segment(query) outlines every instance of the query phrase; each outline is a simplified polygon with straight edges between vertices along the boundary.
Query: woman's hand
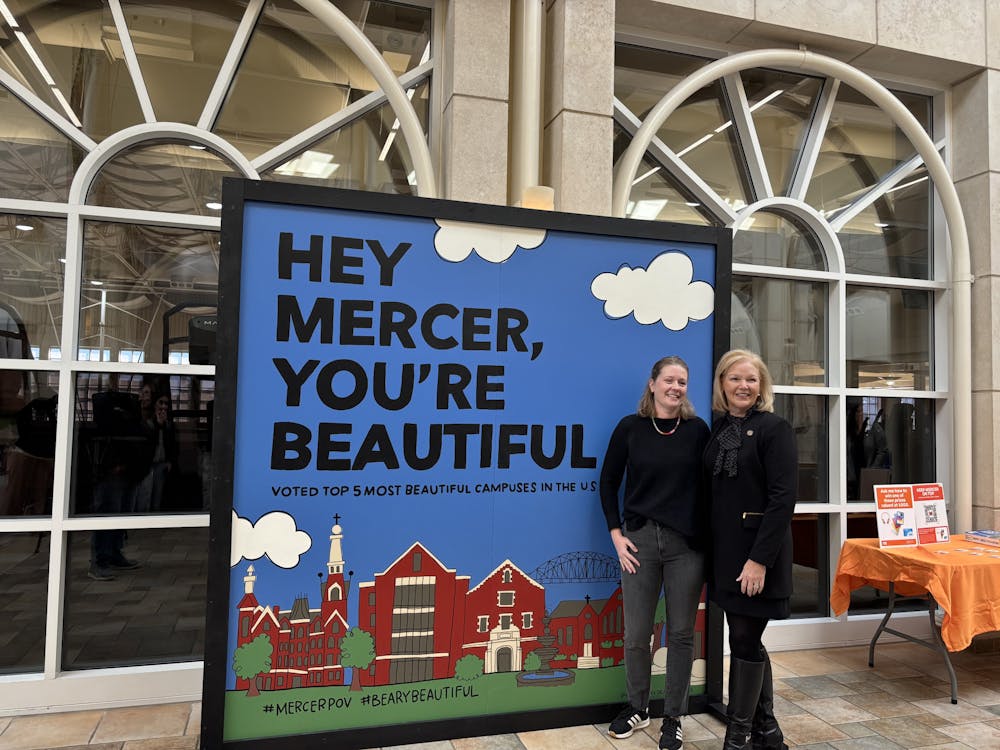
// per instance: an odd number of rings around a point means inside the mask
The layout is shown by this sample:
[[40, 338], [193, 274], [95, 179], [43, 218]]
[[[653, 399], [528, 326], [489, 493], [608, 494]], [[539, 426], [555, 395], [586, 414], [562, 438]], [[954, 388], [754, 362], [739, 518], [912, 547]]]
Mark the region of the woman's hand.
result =
[[631, 574], [635, 574], [640, 562], [632, 553], [637, 552], [637, 548], [628, 538], [624, 536], [619, 528], [611, 529], [610, 534], [622, 569]]
[[765, 566], [758, 563], [752, 560], [748, 559], [744, 565], [742, 572], [736, 579], [740, 584], [740, 589], [742, 593], [748, 596], [753, 596], [760, 593], [763, 589], [766, 570]]

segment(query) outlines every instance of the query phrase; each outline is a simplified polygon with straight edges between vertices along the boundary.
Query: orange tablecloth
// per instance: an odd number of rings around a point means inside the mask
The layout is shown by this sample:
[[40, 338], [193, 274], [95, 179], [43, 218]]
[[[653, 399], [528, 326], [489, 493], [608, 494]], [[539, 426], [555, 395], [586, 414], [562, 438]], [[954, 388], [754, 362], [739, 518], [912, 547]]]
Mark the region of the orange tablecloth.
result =
[[902, 548], [879, 548], [877, 539], [848, 539], [842, 547], [830, 600], [834, 612], [838, 615], [849, 609], [851, 591], [870, 584], [884, 590], [894, 581], [897, 595], [919, 595], [929, 592], [944, 611], [941, 632], [942, 638], [949, 651], [958, 651], [967, 647], [976, 634], [1000, 630], [1000, 549], [965, 541], [961, 535], [956, 535], [950, 542]]

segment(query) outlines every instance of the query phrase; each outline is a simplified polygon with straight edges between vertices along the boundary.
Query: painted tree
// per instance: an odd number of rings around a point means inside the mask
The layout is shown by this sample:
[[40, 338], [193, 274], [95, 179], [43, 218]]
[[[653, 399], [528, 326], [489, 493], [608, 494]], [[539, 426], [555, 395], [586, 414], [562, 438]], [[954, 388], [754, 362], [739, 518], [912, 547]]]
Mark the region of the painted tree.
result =
[[261, 634], [252, 641], [239, 646], [234, 652], [233, 661], [233, 668], [238, 677], [249, 681], [249, 686], [246, 695], [252, 697], [259, 695], [257, 680], [258, 675], [270, 671], [272, 664], [272, 644], [267, 634]]
[[524, 671], [533, 672], [538, 670], [542, 667], [540, 657], [533, 651], [528, 653], [524, 660], [523, 667]]
[[341, 664], [352, 669], [350, 691], [358, 691], [362, 689], [360, 681], [360, 671], [368, 668], [375, 656], [375, 649], [374, 640], [370, 633], [355, 626], [348, 631], [340, 642], [341, 654]]
[[456, 679], [466, 682], [474, 680], [483, 675], [484, 671], [484, 663], [482, 659], [475, 655], [469, 654], [456, 661], [455, 668], [455, 675]]

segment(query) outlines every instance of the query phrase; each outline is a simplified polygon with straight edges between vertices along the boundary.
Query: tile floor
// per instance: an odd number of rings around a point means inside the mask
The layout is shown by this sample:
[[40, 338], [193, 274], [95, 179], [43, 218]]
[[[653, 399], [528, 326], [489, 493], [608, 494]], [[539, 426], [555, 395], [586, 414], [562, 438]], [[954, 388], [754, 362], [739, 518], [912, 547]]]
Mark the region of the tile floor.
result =
[[[789, 746], [811, 750], [895, 750], [899, 748], [933, 748], [937, 750], [1000, 750], [1000, 653], [978, 654], [969, 651], [952, 655], [959, 682], [959, 703], [951, 705], [946, 669], [938, 656], [914, 644], [901, 643], [879, 645], [874, 670], [867, 667], [867, 646], [773, 653], [777, 712]], [[137, 708], [0, 718], [0, 750], [194, 750], [198, 745], [200, 703], [187, 703]], [[605, 735], [606, 725], [590, 725], [405, 746], [405, 750], [614, 750], [656, 750], [659, 724], [655, 723], [627, 740], [612, 740]], [[725, 725], [705, 713], [684, 718], [686, 749], [720, 750]]]

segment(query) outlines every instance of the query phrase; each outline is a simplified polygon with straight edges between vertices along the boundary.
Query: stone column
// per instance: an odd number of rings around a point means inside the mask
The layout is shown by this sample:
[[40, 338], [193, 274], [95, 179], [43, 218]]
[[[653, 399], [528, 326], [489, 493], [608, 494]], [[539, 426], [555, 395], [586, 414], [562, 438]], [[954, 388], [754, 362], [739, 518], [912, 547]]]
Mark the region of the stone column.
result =
[[546, 15], [546, 47], [544, 67], [547, 77], [543, 111], [543, 183], [555, 188], [555, 210], [608, 216], [611, 208], [612, 164], [615, 0], [550, 0]]
[[953, 93], [953, 176], [962, 203], [969, 234], [972, 270], [976, 280], [972, 288], [973, 434], [973, 497], [972, 524], [978, 528], [1000, 528], [1000, 440], [1000, 346], [994, 332], [1000, 329], [1000, 126], [1000, 42], [993, 40], [986, 69], [956, 86]]
[[507, 205], [508, 123], [510, 32], [510, 3], [506, 0], [454, 0], [448, 3], [444, 44], [442, 151], [442, 198], [502, 205]]

